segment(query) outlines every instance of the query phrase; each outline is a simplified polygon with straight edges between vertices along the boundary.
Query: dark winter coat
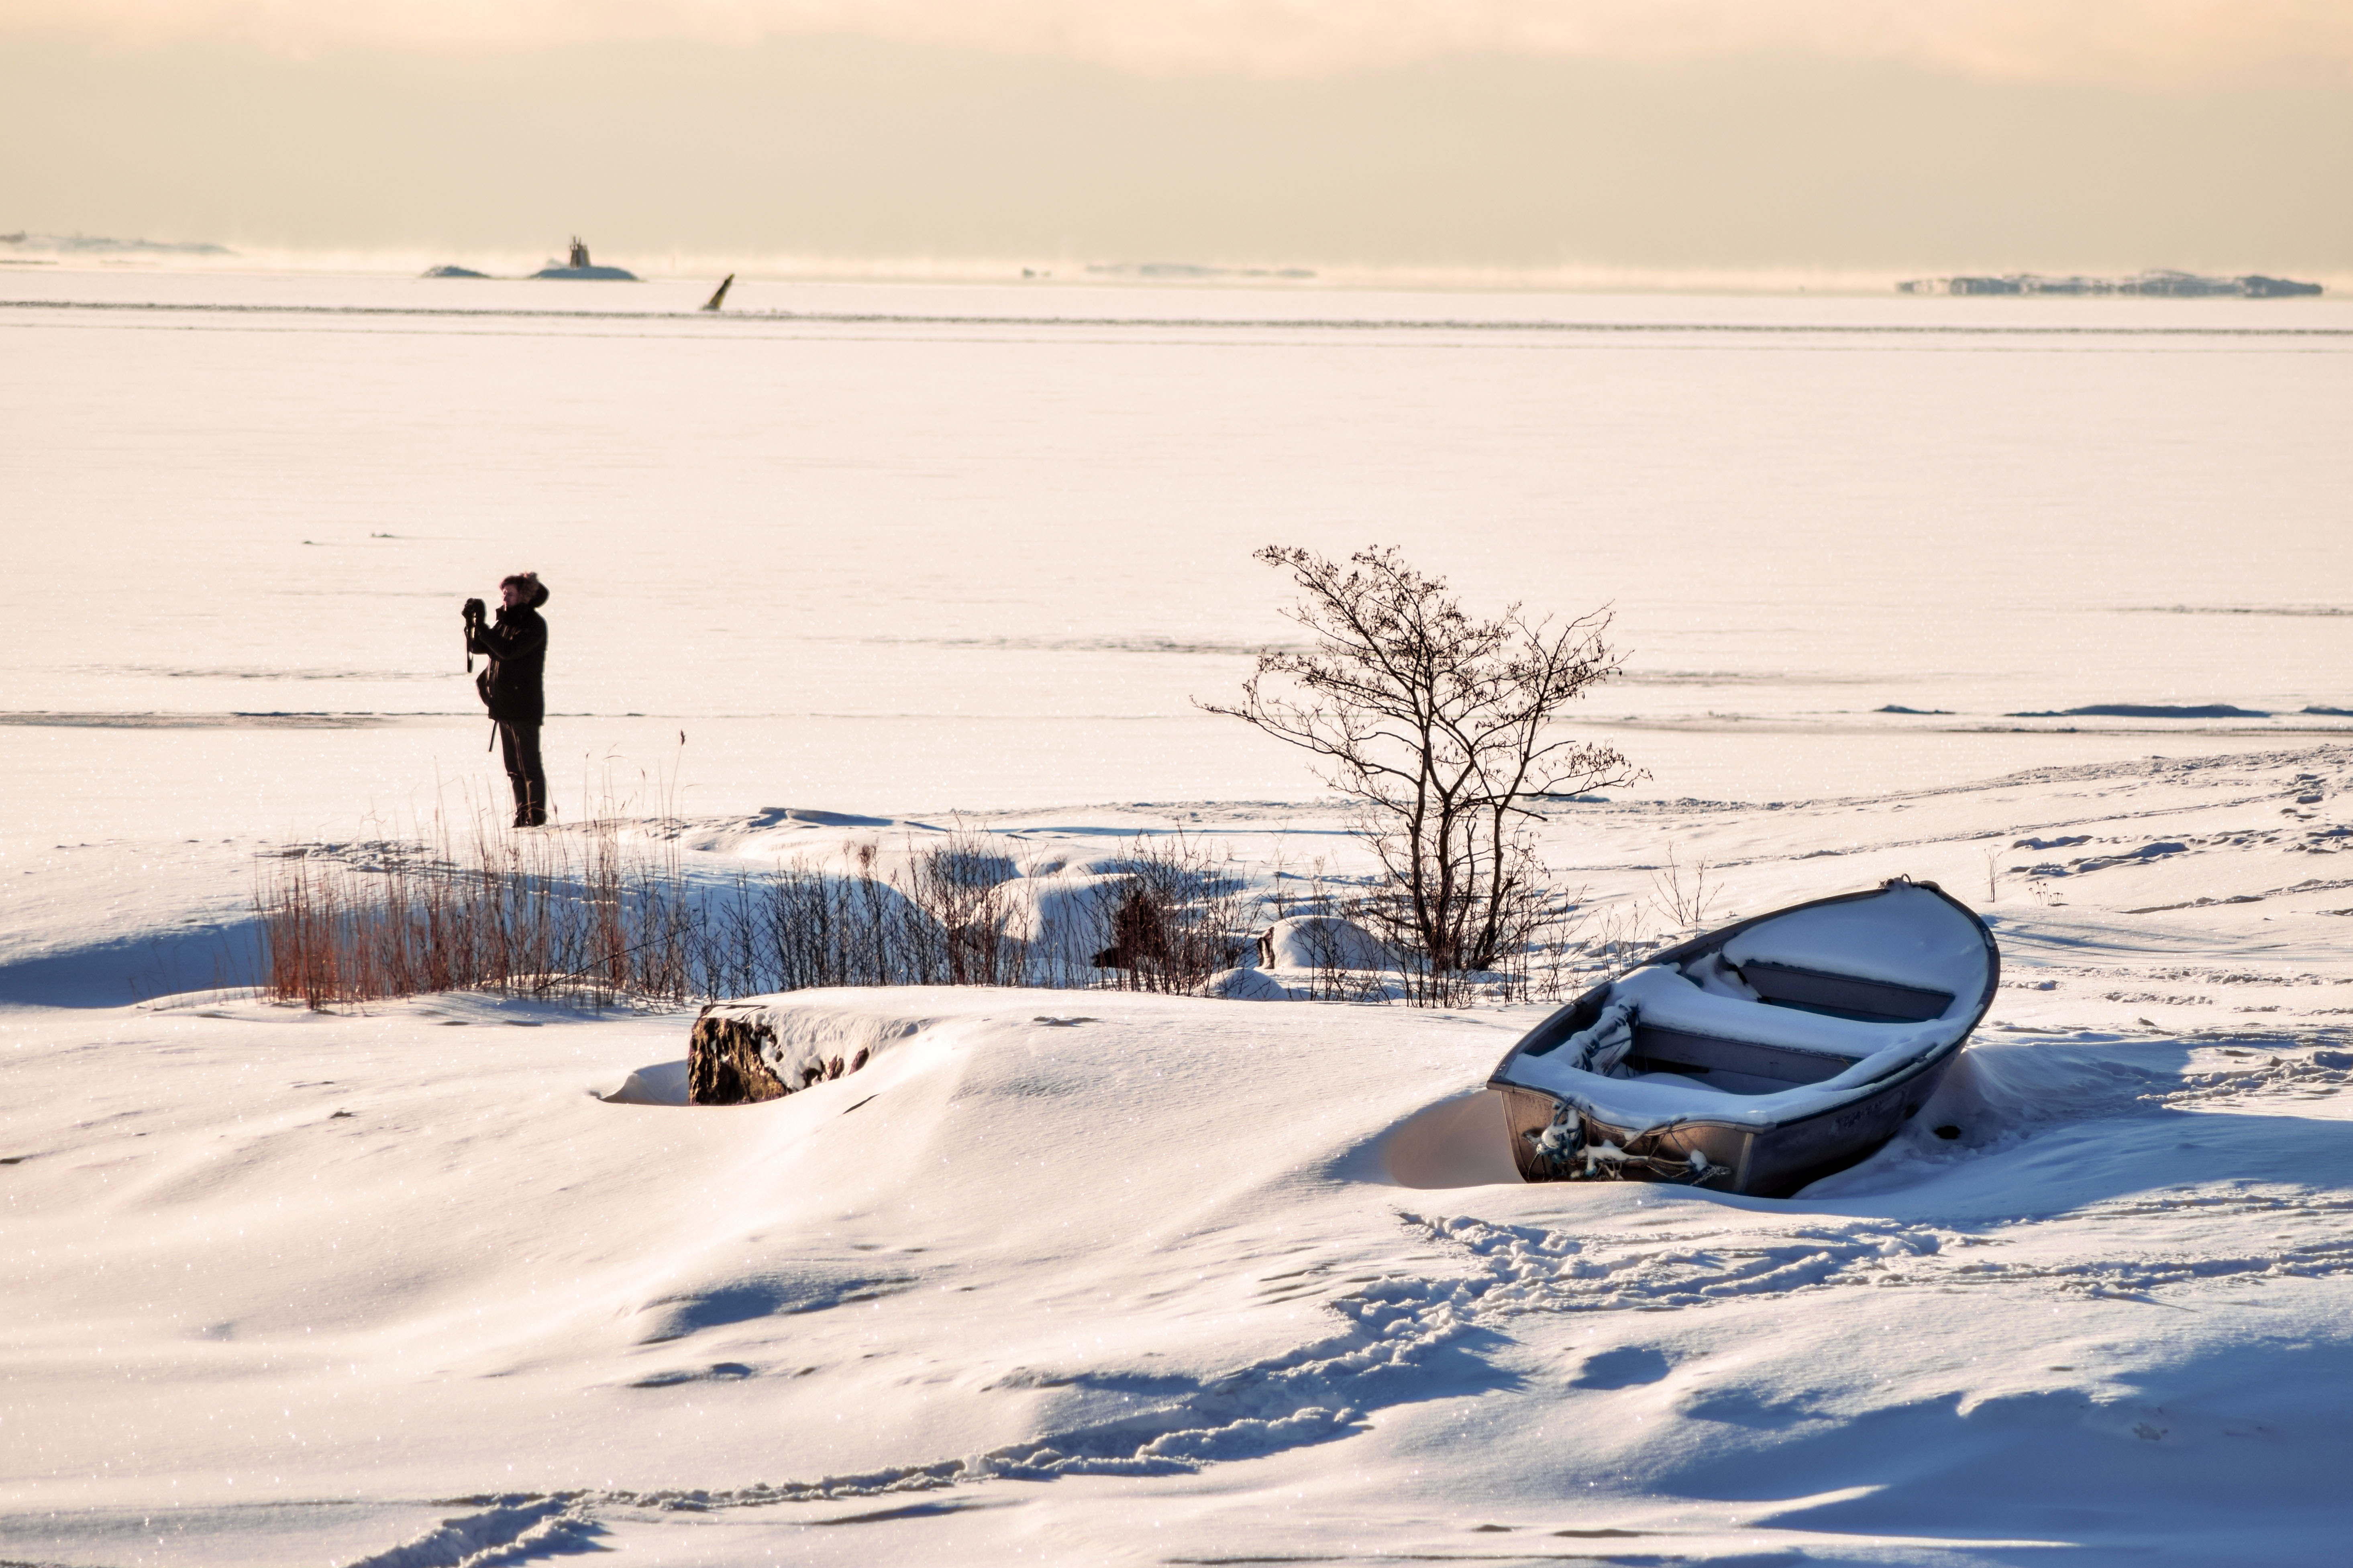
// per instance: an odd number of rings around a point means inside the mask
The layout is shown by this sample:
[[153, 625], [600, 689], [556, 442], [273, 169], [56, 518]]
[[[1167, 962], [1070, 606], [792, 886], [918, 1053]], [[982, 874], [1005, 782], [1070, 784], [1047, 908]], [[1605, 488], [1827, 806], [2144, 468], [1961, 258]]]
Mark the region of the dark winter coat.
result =
[[494, 624], [476, 628], [468, 637], [469, 651], [485, 656], [490, 661], [475, 683], [492, 720], [504, 723], [540, 725], [544, 718], [543, 672], [548, 630], [535, 606], [545, 602], [548, 592], [543, 584], [532, 605], [500, 609]]

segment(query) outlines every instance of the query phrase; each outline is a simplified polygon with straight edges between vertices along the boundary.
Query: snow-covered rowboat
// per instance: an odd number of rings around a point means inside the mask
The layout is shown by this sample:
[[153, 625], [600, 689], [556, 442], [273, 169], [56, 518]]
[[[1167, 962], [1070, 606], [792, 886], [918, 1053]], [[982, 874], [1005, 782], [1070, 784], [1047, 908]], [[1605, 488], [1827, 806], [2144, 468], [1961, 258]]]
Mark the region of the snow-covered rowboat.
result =
[[1897, 878], [1878, 888], [1798, 905], [1706, 932], [1588, 992], [1546, 1020], [1512, 1047], [1488, 1082], [1503, 1094], [1515, 1163], [1527, 1181], [1648, 1177], [1760, 1195], [1784, 1195], [1878, 1149], [1928, 1098], [1989, 1005], [1999, 983], [2000, 952], [1984, 921], [1933, 884]]

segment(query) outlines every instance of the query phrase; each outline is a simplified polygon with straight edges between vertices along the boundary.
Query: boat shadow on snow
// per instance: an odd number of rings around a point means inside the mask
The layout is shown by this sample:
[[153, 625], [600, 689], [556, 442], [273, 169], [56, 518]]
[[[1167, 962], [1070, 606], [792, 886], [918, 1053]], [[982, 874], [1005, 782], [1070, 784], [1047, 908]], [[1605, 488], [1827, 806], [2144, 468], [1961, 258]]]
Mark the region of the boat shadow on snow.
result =
[[[1978, 1039], [1957, 1056], [1935, 1092], [1889, 1141], [1852, 1165], [1826, 1174], [1785, 1197], [1761, 1197], [1683, 1184], [1675, 1195], [1699, 1208], [1980, 1223], [2029, 1219], [2152, 1191], [2221, 1182], [2307, 1182], [2353, 1155], [2353, 1122], [2226, 1109], [2236, 1098], [2330, 1093], [2353, 1080], [2353, 1032], [2330, 1027], [2296, 1034], [2233, 1037], [2245, 1064], [2217, 1068], [2199, 1056], [2211, 1042], [2086, 1032]], [[1426, 1105], [1340, 1155], [1325, 1169], [1333, 1179], [1428, 1191], [1540, 1185], [1570, 1201], [1579, 1188], [1608, 1188], [1620, 1184], [1525, 1184], [1514, 1161], [1505, 1097], [1494, 1089], [1477, 1089]], [[1668, 1196], [1663, 1184], [1643, 1183], [1647, 1202]]]

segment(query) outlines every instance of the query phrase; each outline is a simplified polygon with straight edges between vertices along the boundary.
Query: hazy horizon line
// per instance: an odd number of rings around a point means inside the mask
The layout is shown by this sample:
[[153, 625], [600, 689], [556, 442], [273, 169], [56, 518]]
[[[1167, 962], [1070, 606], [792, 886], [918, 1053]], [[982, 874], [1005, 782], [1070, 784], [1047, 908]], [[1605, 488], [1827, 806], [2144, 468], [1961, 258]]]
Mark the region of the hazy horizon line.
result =
[[[2257, 274], [2319, 283], [2330, 297], [2353, 293], [2353, 273], [2287, 266], [2179, 267], [2160, 258], [2137, 268], [2040, 260], [1932, 264], [1907, 268], [1841, 266], [1675, 267], [1573, 262], [1542, 266], [1351, 262], [1313, 258], [1198, 255], [1116, 258], [1072, 256], [861, 254], [596, 245], [593, 259], [631, 270], [644, 282], [693, 282], [733, 275], [739, 283], [1008, 283], [1044, 287], [1251, 289], [1295, 291], [1380, 289], [1594, 294], [1894, 295], [1899, 283], [1915, 279], [2022, 274], [2116, 278], [2168, 269], [2226, 277]], [[373, 247], [313, 246], [79, 235], [54, 237], [26, 227], [0, 232], [0, 278], [79, 274], [280, 274], [417, 279], [439, 265], [472, 267], [492, 282], [529, 281], [532, 271], [562, 262], [562, 244], [539, 249], [409, 244]], [[155, 247], [121, 254], [15, 254], [5, 240], [16, 234]], [[219, 247], [214, 255], [168, 247]]]

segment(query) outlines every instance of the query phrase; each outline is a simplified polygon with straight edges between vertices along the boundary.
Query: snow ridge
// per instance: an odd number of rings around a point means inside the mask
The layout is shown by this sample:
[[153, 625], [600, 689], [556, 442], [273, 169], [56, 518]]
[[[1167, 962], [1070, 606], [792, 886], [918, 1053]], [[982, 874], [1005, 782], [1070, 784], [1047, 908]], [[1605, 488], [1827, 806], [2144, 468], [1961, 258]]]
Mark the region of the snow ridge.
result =
[[600, 1550], [593, 1542], [605, 1529], [586, 1515], [584, 1493], [570, 1492], [543, 1496], [519, 1494], [457, 1500], [464, 1503], [493, 1505], [477, 1513], [443, 1520], [436, 1529], [385, 1552], [357, 1560], [348, 1568], [501, 1568], [550, 1555]]

